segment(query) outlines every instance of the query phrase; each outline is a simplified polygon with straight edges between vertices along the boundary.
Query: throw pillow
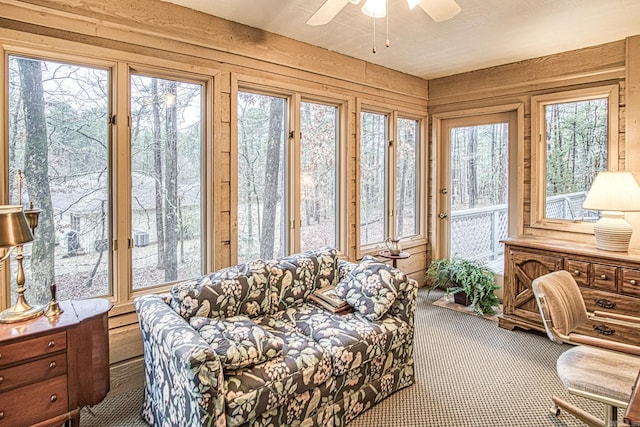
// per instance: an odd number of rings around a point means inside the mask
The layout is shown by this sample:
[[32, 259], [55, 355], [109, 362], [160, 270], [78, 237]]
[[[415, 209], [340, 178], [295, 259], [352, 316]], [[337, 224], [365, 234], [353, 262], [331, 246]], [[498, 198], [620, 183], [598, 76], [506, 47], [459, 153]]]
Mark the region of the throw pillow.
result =
[[282, 310], [292, 306], [303, 304], [316, 289], [336, 284], [338, 278], [337, 273], [337, 250], [332, 248], [323, 248], [315, 251], [309, 251], [280, 258], [274, 261], [271, 267], [269, 279], [271, 288], [271, 301], [272, 313]]
[[398, 281], [392, 268], [370, 256], [365, 256], [351, 272], [337, 284], [335, 291], [337, 295], [345, 300], [357, 311], [369, 320], [376, 321], [382, 318], [387, 312], [397, 297]]
[[187, 320], [197, 316], [215, 318], [226, 318], [243, 314], [253, 316], [267, 314], [270, 310], [270, 296], [268, 280], [270, 265], [259, 259], [251, 262], [225, 268], [202, 276], [196, 279], [180, 282], [173, 285], [170, 292], [173, 300], [172, 308]]
[[236, 316], [224, 319], [216, 319], [201, 317], [194, 317], [190, 319], [190, 324], [212, 348], [220, 358], [223, 367], [228, 369], [235, 370], [259, 364], [282, 354], [284, 344], [283, 340], [257, 324], [247, 317], [243, 316]]

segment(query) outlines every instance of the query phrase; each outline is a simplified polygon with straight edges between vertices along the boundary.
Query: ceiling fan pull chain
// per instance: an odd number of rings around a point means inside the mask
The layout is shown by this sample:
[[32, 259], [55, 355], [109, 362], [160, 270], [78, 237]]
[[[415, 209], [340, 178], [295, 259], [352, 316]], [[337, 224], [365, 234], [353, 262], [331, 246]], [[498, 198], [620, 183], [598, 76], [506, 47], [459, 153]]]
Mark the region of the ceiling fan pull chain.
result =
[[375, 38], [376, 32], [375, 18], [372, 18], [373, 22], [373, 46], [372, 50], [373, 54], [375, 54], [377, 50], [376, 49], [376, 36]]
[[388, 48], [390, 46], [389, 35], [389, 13], [388, 0], [386, 2], [386, 8], [387, 12], [386, 17], [386, 41], [385, 46]]

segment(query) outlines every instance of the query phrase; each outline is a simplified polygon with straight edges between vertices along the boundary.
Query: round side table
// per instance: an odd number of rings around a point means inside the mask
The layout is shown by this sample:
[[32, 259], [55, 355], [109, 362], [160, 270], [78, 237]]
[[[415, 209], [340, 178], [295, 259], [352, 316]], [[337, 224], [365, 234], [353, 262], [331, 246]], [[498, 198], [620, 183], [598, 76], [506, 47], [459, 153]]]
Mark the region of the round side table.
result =
[[392, 260], [392, 266], [397, 269], [397, 260], [400, 259], [406, 259], [410, 257], [411, 255], [410, 253], [403, 251], [402, 251], [397, 255], [393, 255], [387, 250], [383, 250], [378, 253], [378, 256]]

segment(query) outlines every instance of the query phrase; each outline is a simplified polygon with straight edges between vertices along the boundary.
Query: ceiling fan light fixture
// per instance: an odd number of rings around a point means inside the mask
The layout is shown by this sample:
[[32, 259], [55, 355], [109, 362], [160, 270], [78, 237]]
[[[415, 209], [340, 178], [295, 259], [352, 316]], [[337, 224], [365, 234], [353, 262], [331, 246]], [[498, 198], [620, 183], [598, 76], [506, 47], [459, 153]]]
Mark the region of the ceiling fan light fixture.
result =
[[436, 22], [442, 22], [450, 19], [457, 15], [462, 10], [455, 0], [436, 0], [426, 1], [426, 0], [419, 3], [420, 7]]
[[362, 8], [362, 11], [364, 14], [373, 18], [381, 18], [385, 17], [387, 13], [386, 6], [386, 0], [366, 0], [366, 1]]
[[412, 10], [422, 1], [420, 0], [407, 0], [408, 5], [410, 10]]

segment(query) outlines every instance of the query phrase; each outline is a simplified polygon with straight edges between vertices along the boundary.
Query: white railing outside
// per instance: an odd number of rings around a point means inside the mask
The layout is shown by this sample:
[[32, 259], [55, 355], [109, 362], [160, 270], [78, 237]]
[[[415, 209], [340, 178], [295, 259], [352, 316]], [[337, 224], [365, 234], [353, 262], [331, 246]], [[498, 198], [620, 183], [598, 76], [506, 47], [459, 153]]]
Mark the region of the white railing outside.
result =
[[[500, 241], [508, 236], [508, 213], [506, 204], [485, 207], [460, 210], [451, 212], [451, 227], [450, 231], [451, 251], [452, 256], [468, 259], [475, 259], [483, 261], [491, 261], [503, 256], [504, 252], [504, 246]], [[587, 192], [578, 192], [548, 197], [546, 201], [546, 217], [574, 220], [592, 216], [581, 207]]]

